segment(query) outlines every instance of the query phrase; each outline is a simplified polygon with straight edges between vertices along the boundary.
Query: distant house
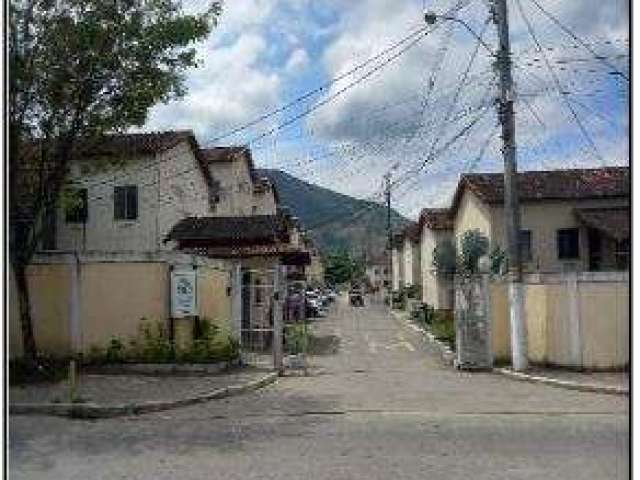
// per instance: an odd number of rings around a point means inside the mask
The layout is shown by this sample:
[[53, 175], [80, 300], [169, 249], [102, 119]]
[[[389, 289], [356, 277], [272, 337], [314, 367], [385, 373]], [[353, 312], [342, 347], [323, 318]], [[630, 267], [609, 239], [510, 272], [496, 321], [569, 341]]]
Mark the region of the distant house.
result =
[[422, 301], [432, 306], [436, 309], [451, 309], [453, 302], [453, 287], [451, 279], [437, 275], [433, 262], [433, 253], [436, 246], [440, 243], [452, 239], [453, 233], [453, 223], [448, 209], [442, 208], [426, 208], [421, 211], [419, 219], [420, 235], [421, 274], [422, 294]]
[[403, 253], [404, 239], [402, 234], [396, 234], [392, 236], [391, 249], [391, 266], [392, 270], [391, 275], [392, 278], [391, 283], [392, 291], [397, 291], [404, 286], [404, 268]]
[[389, 280], [389, 266], [387, 258], [385, 255], [378, 255], [376, 256], [372, 256], [366, 259], [365, 274], [370, 285], [376, 290], [382, 290]]
[[255, 168], [251, 152], [247, 147], [236, 146], [201, 149], [201, 154], [208, 166], [209, 172], [219, 183], [217, 203], [213, 213], [218, 216], [274, 215], [279, 205], [279, 197], [273, 184], [265, 177], [259, 176]]
[[[518, 187], [521, 212], [521, 230], [520, 237], [522, 258], [526, 271], [543, 272], [621, 270], [628, 269], [630, 252], [630, 179], [628, 167], [605, 167], [603, 168], [522, 172], [518, 174]], [[504, 216], [504, 182], [502, 174], [464, 174], [460, 179], [449, 214], [453, 220], [453, 234], [458, 241], [465, 231], [477, 229], [486, 234], [492, 244], [505, 249]]]

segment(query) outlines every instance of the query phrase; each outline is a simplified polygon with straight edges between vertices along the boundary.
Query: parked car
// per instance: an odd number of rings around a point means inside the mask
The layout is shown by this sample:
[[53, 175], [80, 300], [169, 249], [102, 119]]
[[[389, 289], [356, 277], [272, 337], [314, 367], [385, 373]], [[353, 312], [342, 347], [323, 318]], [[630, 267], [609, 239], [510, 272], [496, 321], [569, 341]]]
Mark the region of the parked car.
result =
[[324, 305], [322, 296], [318, 292], [314, 290], [308, 290], [305, 294], [306, 306], [306, 316], [311, 318], [323, 316], [326, 312], [325, 305]]
[[351, 288], [349, 292], [349, 301], [352, 306], [364, 306], [364, 294], [361, 288], [356, 286]]

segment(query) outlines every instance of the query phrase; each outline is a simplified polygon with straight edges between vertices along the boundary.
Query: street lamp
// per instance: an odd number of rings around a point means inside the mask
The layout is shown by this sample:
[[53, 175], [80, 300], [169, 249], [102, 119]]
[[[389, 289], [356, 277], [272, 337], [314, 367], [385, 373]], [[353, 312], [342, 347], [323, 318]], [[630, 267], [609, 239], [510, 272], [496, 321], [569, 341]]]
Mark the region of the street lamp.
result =
[[455, 22], [461, 24], [470, 34], [476, 38], [479, 42], [492, 56], [495, 55], [494, 51], [487, 45], [477, 33], [467, 23], [462, 20], [458, 18], [453, 16], [436, 14], [435, 12], [431, 11], [425, 11], [424, 16], [425, 23], [429, 25], [434, 25], [438, 20], [442, 20]]

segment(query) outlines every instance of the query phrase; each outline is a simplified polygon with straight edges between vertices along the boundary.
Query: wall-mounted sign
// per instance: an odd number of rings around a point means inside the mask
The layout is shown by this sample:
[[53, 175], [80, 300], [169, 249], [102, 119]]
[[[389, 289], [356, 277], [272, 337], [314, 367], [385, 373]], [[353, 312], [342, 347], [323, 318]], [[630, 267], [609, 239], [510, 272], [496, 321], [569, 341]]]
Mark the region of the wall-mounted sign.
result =
[[197, 315], [197, 300], [196, 293], [197, 289], [196, 276], [196, 272], [192, 270], [190, 271], [171, 271], [171, 314], [173, 318], [180, 318], [188, 316], [193, 316]]

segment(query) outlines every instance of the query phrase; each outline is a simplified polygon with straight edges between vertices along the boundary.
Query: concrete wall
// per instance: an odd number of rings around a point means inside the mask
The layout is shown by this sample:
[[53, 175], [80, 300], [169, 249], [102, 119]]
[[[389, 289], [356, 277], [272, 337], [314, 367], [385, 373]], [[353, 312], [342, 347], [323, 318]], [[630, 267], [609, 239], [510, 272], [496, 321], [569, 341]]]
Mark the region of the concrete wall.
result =
[[[113, 336], [126, 340], [138, 334], [141, 319], [165, 321], [170, 317], [170, 265], [189, 265], [196, 262], [198, 275], [198, 302], [200, 315], [212, 319], [221, 326], [231, 319], [231, 296], [226, 293], [230, 282], [230, 273], [225, 262], [171, 253], [136, 255], [105, 255], [91, 254], [81, 255], [61, 254], [38, 256], [28, 270], [34, 331], [39, 350], [58, 356], [64, 356], [76, 351], [88, 352], [91, 346], [104, 347]], [[21, 356], [22, 350], [15, 282], [11, 275], [9, 289], [10, 316], [9, 321], [9, 357]]]
[[[139, 156], [128, 158], [91, 158], [72, 162], [70, 180], [74, 186], [87, 188], [88, 204], [88, 216], [86, 224], [67, 223], [63, 209], [59, 207], [56, 213], [56, 244], [57, 250], [149, 251], [171, 248], [162, 243], [163, 238], [177, 221], [187, 216], [204, 216], [210, 213], [208, 188], [190, 145], [186, 141], [156, 155]], [[138, 218], [134, 220], [114, 220], [114, 186], [138, 185]]]
[[[624, 272], [600, 272], [592, 273], [550, 274], [546, 275], [532, 274], [525, 276], [525, 311], [528, 333], [529, 360], [535, 363], [597, 369], [620, 368], [629, 364], [629, 291], [628, 274]], [[506, 283], [494, 282], [491, 287], [493, 343], [494, 355], [497, 360], [508, 360], [510, 356], [510, 331]]]

